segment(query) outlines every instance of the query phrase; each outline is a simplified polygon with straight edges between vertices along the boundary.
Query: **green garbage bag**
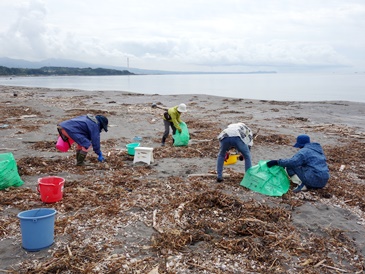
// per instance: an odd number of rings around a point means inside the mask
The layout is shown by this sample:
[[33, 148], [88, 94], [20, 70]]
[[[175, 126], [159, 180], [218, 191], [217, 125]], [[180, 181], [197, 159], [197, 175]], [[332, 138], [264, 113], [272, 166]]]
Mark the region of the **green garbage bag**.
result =
[[177, 129], [173, 136], [174, 140], [174, 146], [187, 146], [189, 142], [190, 137], [189, 133], [188, 128], [185, 122], [182, 122], [179, 124], [182, 130], [181, 134]]
[[24, 183], [21, 179], [18, 173], [17, 165], [14, 157], [12, 153], [3, 153], [5, 154], [0, 154], [0, 190], [2, 190], [8, 188], [12, 186], [17, 187], [23, 185]]
[[289, 189], [290, 184], [288, 176], [284, 168], [279, 166], [274, 166], [270, 168], [266, 166], [267, 161], [259, 161], [258, 165], [253, 166], [247, 170], [240, 184], [240, 185], [248, 188], [253, 191], [258, 192], [265, 195], [272, 196], [281, 196], [286, 193]]

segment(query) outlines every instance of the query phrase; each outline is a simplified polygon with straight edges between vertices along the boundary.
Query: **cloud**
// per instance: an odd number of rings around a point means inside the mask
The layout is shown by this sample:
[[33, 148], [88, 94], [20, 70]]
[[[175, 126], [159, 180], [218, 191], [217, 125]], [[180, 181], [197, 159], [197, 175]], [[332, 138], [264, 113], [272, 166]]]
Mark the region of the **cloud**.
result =
[[0, 11], [8, 10], [5, 16], [0, 17], [0, 52], [6, 57], [39, 60], [49, 58], [63, 58], [108, 65], [120, 65], [128, 58], [141, 68], [156, 69], [193, 69], [202, 70], [213, 67], [225, 69], [255, 67], [279, 68], [287, 66], [308, 67], [339, 67], [354, 66], [365, 67], [365, 58], [362, 50], [365, 45], [365, 38], [362, 34], [365, 24], [365, 3], [356, 0], [342, 1], [318, 1], [310, 0], [303, 2], [288, 0], [284, 6], [281, 2], [268, 0], [246, 1], [228, 0], [224, 2], [216, 0], [206, 1], [170, 1], [164, 0], [146, 1], [126, 1], [106, 0], [102, 2], [92, 0], [85, 2], [67, 0], [61, 1], [50, 0], [46, 1], [37, 0], [18, 2], [3, 0], [0, 4]]

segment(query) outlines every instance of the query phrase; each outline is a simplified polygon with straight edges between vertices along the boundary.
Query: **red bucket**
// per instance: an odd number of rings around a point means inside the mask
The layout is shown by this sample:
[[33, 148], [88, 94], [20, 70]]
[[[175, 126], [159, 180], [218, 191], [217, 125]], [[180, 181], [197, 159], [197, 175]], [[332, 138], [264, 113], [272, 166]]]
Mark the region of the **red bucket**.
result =
[[68, 151], [70, 147], [74, 142], [73, 140], [69, 138], [69, 142], [62, 141], [64, 140], [59, 136], [56, 144], [56, 148], [60, 151], [62, 152], [66, 152]]
[[61, 177], [53, 176], [48, 177], [38, 178], [38, 187], [37, 189], [40, 194], [42, 202], [47, 203], [53, 203], [62, 200], [63, 194], [64, 183], [65, 179]]

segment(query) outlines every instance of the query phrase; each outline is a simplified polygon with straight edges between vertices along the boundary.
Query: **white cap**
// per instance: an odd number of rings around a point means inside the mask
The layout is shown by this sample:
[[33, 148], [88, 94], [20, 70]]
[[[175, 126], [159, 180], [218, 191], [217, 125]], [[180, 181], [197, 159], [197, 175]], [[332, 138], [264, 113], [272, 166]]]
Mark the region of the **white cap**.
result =
[[177, 110], [180, 112], [187, 112], [186, 107], [187, 106], [183, 103], [182, 103], [178, 106]]

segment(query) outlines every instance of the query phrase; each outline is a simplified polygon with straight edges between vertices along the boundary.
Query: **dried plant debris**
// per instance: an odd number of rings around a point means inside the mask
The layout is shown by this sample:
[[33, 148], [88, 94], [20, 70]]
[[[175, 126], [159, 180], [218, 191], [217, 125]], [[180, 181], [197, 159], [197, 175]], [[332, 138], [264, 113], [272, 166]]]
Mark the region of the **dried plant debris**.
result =
[[304, 126], [302, 125], [299, 127], [306, 129], [311, 129], [314, 131], [327, 133], [325, 134], [329, 135], [334, 135], [348, 138], [365, 139], [365, 132], [359, 132], [356, 128], [345, 125], [327, 124], [317, 124], [315, 125], [308, 125]]
[[[363, 273], [365, 266], [364, 252], [350, 233], [355, 231], [342, 230], [331, 225], [310, 227], [297, 225], [292, 218], [304, 206], [326, 205], [346, 210], [358, 218], [359, 227], [365, 225], [365, 190], [364, 186], [365, 170], [365, 152], [361, 134], [350, 128], [325, 126], [308, 128], [316, 132], [330, 133], [337, 132], [347, 137], [336, 146], [324, 146], [331, 174], [330, 181], [324, 189], [295, 194], [290, 191], [281, 197], [269, 197], [260, 195], [238, 185], [244, 174], [226, 166], [224, 172], [229, 175], [220, 185], [215, 182], [215, 170], [208, 171], [209, 176], [179, 176], [172, 172], [167, 176], [159, 176], [158, 163], [160, 159], [186, 159], [192, 163], [186, 168], [194, 170], [199, 168], [193, 159], [206, 158], [215, 161], [219, 147], [217, 137], [221, 130], [221, 125], [206, 118], [197, 119], [187, 118], [192, 142], [186, 147], [173, 147], [169, 137], [166, 147], [155, 147], [153, 153], [157, 163], [150, 165], [133, 165], [133, 157], [119, 147], [126, 139], [105, 139], [100, 142], [108, 162], [99, 163], [94, 153], [87, 156], [88, 168], [75, 166], [75, 156], [73, 152], [52, 154], [52, 157], [44, 156], [56, 151], [55, 146], [57, 135], [55, 130], [54, 140], [27, 143], [27, 148], [41, 153], [36, 156], [28, 155], [17, 160], [19, 175], [36, 181], [39, 177], [62, 174], [67, 177], [62, 200], [52, 204], [44, 204], [34, 184], [0, 191], [0, 241], [10, 240], [12, 251], [22, 258], [2, 271], [10, 273], [206, 273]], [[16, 214], [22, 211], [42, 207], [51, 207], [57, 210], [55, 225], [55, 242], [45, 253], [27, 253], [21, 249], [21, 234]], [[30, 107], [4, 105], [0, 111], [3, 123], [22, 131], [37, 131], [41, 114]], [[81, 102], [71, 110], [65, 109], [66, 116], [84, 115], [87, 108], [89, 113], [115, 115], [138, 112], [128, 104], [108, 107], [107, 111], [87, 104], [94, 99], [90, 96], [79, 96], [75, 102]], [[283, 146], [292, 145], [293, 137], [264, 129], [255, 133], [255, 146]], [[52, 104], [70, 107], [70, 98], [58, 97], [42, 99]], [[310, 121], [304, 117], [291, 118], [287, 123], [300, 123], [304, 129]], [[291, 106], [291, 102], [262, 101], [270, 104], [270, 109], [276, 105]], [[224, 99], [227, 104], [251, 103], [241, 99]], [[33, 98], [33, 92], [22, 92], [17, 98]], [[238, 115], [235, 111], [221, 108], [225, 116]], [[154, 140], [158, 145], [161, 139], [157, 135]]]
[[31, 146], [32, 149], [40, 151], [55, 151], [56, 140], [52, 141], [41, 141], [33, 143]]
[[30, 132], [38, 130], [41, 126], [48, 123], [48, 121], [44, 120], [44, 115], [38, 111], [26, 106], [16, 106], [8, 104], [2, 104], [0, 111], [1, 118], [0, 119], [0, 124], [6, 125], [6, 127], [1, 127], [4, 129], [16, 129], [19, 131], [15, 134], [22, 134], [26, 132]]
[[[177, 198], [166, 193], [160, 193], [160, 200], [149, 199], [156, 194], [143, 198], [142, 204], [137, 198], [147, 186], [138, 187], [141, 182], [135, 182], [137, 187], [132, 191], [128, 191], [123, 187], [112, 187], [105, 182], [82, 180], [67, 183], [63, 200], [55, 205], [60, 215], [55, 223], [57, 240], [51, 251], [53, 257], [41, 261], [25, 260], [20, 268], [29, 273], [46, 273], [68, 271], [76, 273], [105, 273], [139, 271], [149, 272], [158, 264], [160, 273], [174, 273], [182, 271], [188, 273], [203, 273], [208, 270], [212, 273], [223, 271], [234, 273], [239, 269], [246, 273], [250, 271], [258, 273], [266, 271], [281, 273], [294, 268], [303, 273], [316, 273], [314, 265], [325, 259], [326, 265], [336, 265], [338, 259], [354, 269], [359, 266], [350, 257], [349, 253], [343, 252], [344, 248], [350, 252], [354, 251], [352, 244], [340, 231], [323, 231], [324, 238], [301, 239], [301, 232], [296, 230], [291, 224], [291, 212], [280, 207], [270, 207], [254, 201], [243, 202], [236, 198], [216, 190], [198, 193], [186, 191]], [[135, 221], [145, 230], [153, 228], [155, 232], [150, 231], [150, 239], [137, 246], [132, 260], [130, 253], [113, 253], [117, 249], [123, 249], [129, 238], [121, 237], [141, 228], [133, 227]], [[16, 194], [4, 200], [5, 205], [16, 196], [32, 198], [30, 190], [20, 192], [17, 188]], [[181, 181], [177, 178], [167, 182], [173, 188], [182, 191]], [[11, 224], [11, 220], [3, 219], [0, 226], [4, 228]], [[25, 202], [18, 206], [20, 210], [28, 209]], [[152, 189], [158, 187], [158, 182], [151, 182]], [[333, 258], [324, 256], [330, 249]], [[127, 232], [129, 225], [131, 231]]]
[[288, 145], [292, 145], [293, 140], [294, 139], [290, 136], [279, 134], [263, 135], [259, 134], [258, 136], [257, 134], [254, 140], [254, 144], [271, 144]]
[[1, 119], [19, 119], [19, 120], [27, 118], [38, 117], [43, 117], [43, 115], [38, 111], [26, 106], [16, 106], [9, 104], [2, 104], [1, 111]]

